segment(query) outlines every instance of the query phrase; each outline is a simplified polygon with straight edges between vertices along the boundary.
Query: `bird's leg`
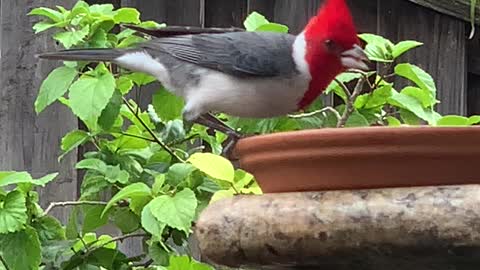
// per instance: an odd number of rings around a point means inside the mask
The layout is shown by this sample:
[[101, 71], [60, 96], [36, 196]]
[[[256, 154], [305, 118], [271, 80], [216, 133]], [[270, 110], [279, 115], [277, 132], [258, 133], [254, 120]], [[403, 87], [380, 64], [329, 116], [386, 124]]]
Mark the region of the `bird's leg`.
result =
[[203, 125], [212, 129], [226, 134], [228, 137], [226, 141], [226, 144], [223, 149], [222, 155], [232, 159], [233, 150], [236, 143], [242, 136], [242, 135], [209, 113], [206, 113], [194, 120], [195, 123]]

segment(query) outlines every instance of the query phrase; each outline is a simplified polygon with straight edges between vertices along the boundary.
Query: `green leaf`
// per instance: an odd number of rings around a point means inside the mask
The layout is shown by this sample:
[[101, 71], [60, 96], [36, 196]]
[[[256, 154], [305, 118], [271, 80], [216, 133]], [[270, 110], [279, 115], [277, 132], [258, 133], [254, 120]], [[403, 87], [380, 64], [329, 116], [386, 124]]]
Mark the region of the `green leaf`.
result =
[[155, 264], [159, 265], [163, 265], [165, 266], [169, 264], [169, 253], [157, 242], [155, 242], [148, 246], [148, 254], [153, 260]]
[[162, 131], [161, 138], [163, 142], [169, 144], [183, 139], [186, 137], [186, 133], [184, 127], [184, 122], [181, 120], [177, 119], [172, 121], [168, 121]]
[[107, 35], [106, 31], [103, 29], [97, 29], [93, 35], [88, 39], [88, 47], [95, 48], [106, 48], [108, 44]]
[[13, 191], [8, 193], [5, 197], [0, 197], [0, 236], [5, 233], [14, 232], [18, 231], [23, 228], [27, 221], [27, 209], [25, 204], [26, 202], [24, 195], [19, 191]]
[[469, 125], [476, 125], [480, 123], [480, 116], [476, 115], [472, 116], [469, 119]]
[[116, 13], [112, 10], [114, 10], [114, 8], [113, 4], [93, 4], [95, 5], [91, 5], [90, 8], [89, 7], [91, 13], [96, 13], [99, 15], [108, 16], [112, 16]]
[[402, 124], [397, 118], [390, 116], [388, 116], [386, 120], [387, 120], [388, 124], [388, 126], [397, 127], [401, 126]]
[[255, 31], [258, 32], [271, 32], [284, 33], [288, 33], [289, 29], [286, 25], [284, 25], [276, 23], [268, 23], [258, 27]]
[[153, 95], [153, 99], [152, 104], [154, 107], [156, 112], [161, 119], [165, 121], [177, 119], [180, 119], [182, 114], [182, 110], [184, 106], [184, 101], [180, 98], [169, 92], [163, 88], [162, 88]]
[[138, 182], [140, 183], [135, 183], [125, 187], [112, 197], [112, 199], [110, 200], [102, 213], [102, 216], [116, 203], [121, 200], [128, 198], [137, 197], [147, 197], [151, 195], [151, 190], [146, 184]]
[[70, 106], [74, 114], [84, 121], [87, 121], [91, 119], [97, 119], [110, 101], [115, 89], [115, 80], [112, 74], [107, 69], [105, 72], [97, 77], [82, 77], [71, 85], [69, 94]]
[[173, 186], [177, 186], [181, 183], [185, 181], [190, 174], [195, 170], [195, 167], [190, 164], [180, 163], [176, 163], [171, 166], [168, 171], [167, 176], [168, 184], [169, 184]]
[[197, 200], [193, 191], [189, 189], [184, 189], [171, 197], [167, 195], [160, 196], [151, 201], [150, 208], [153, 215], [157, 220], [171, 227], [184, 231], [188, 233], [195, 215], [195, 211], [197, 206]]
[[55, 218], [51, 216], [45, 216], [35, 219], [31, 226], [37, 231], [39, 239], [41, 243], [46, 243], [50, 241], [59, 240], [66, 240], [65, 234], [65, 230], [60, 222]]
[[359, 112], [355, 111], [356, 112], [353, 112], [347, 121], [345, 127], [365, 127], [370, 126], [370, 124], [368, 120], [361, 114]]
[[431, 125], [435, 125], [437, 121], [441, 116], [437, 113], [430, 109], [425, 109], [422, 104], [419, 100], [415, 98], [405, 94], [393, 91], [393, 94], [389, 101], [390, 104], [407, 110], [411, 112], [421, 119], [425, 120]]
[[111, 129], [119, 115], [122, 103], [123, 103], [122, 94], [120, 91], [116, 90], [105, 108], [102, 112], [98, 120], [98, 124], [105, 130], [107, 130]]
[[391, 97], [392, 93], [392, 86], [390, 85], [384, 85], [374, 90], [373, 93], [363, 95], [359, 96], [355, 102], [355, 108], [360, 109], [371, 109], [375, 108], [382, 107], [387, 104], [388, 99]]
[[36, 34], [40, 33], [49, 29], [53, 27], [57, 27], [62, 23], [53, 23], [42, 21], [37, 23], [33, 26], [33, 29], [35, 33]]
[[254, 31], [258, 28], [263, 25], [269, 24], [269, 21], [262, 15], [257, 12], [253, 12], [245, 19], [244, 24], [244, 26], [247, 31]]
[[14, 184], [27, 183], [32, 184], [38, 186], [44, 186], [51, 181], [57, 176], [58, 176], [58, 173], [53, 173], [45, 176], [39, 179], [33, 179], [30, 175], [29, 173], [25, 172], [3, 171], [5, 172], [0, 172], [0, 187], [9, 185]]
[[134, 72], [132, 73], [124, 76], [126, 77], [133, 81], [137, 86], [141, 86], [149, 84], [157, 80], [153, 77], [147, 74], [139, 72]]
[[138, 24], [141, 22], [139, 18], [140, 18], [140, 13], [134, 8], [121, 8], [116, 11], [114, 18], [115, 23], [129, 23]]
[[[329, 94], [333, 92], [338, 96], [346, 103], [347, 97], [343, 89], [338, 85], [336, 81], [332, 81], [325, 91], [325, 94]], [[336, 80], [340, 81], [340, 82], [345, 84], [350, 82], [361, 77], [361, 74], [355, 73], [349, 73], [345, 72], [340, 74], [336, 77]]]
[[408, 110], [404, 109], [401, 109], [399, 110], [401, 119], [403, 120], [405, 124], [410, 125], [420, 125], [422, 120], [422, 119], [417, 116], [413, 113]]
[[107, 168], [105, 175], [107, 181], [113, 184], [117, 183], [126, 184], [127, 184], [130, 177], [130, 175], [127, 171], [123, 170], [121, 170], [119, 165], [115, 166], [110, 166], [110, 164]]
[[[134, 45], [145, 41], [146, 40], [142, 37], [134, 35], [132, 35], [122, 40], [116, 47], [119, 48], [128, 48], [133, 46], [131, 45]], [[139, 76], [139, 81], [142, 81], [142, 85], [148, 83], [144, 83], [147, 82], [149, 83], [154, 81], [155, 80], [152, 78], [154, 77], [146, 77], [149, 75], [142, 75], [144, 76]], [[151, 78], [153, 79], [154, 80], [148, 80]]]
[[438, 102], [431, 94], [427, 89], [423, 89], [421, 88], [408, 86], [404, 88], [401, 92], [401, 93], [415, 98], [421, 102], [423, 107], [426, 108], [430, 107], [434, 105]]
[[75, 168], [78, 169], [83, 169], [94, 170], [104, 174], [107, 172], [107, 166], [104, 161], [100, 160], [101, 159], [89, 158], [91, 159], [86, 159], [82, 160], [76, 164]]
[[444, 116], [437, 121], [437, 126], [470, 126], [469, 119], [469, 118], [461, 116], [453, 115], [446, 115], [448, 116]]
[[[146, 140], [141, 138], [137, 138], [132, 136], [123, 135], [114, 141], [116, 146], [121, 149], [141, 149], [145, 148], [149, 146], [149, 141]], [[143, 135], [142, 130], [136, 125], [131, 125], [126, 131], [125, 133], [131, 135], [149, 138], [150, 136]]]
[[419, 67], [408, 63], [404, 63], [402, 64], [398, 64], [395, 68], [395, 74], [403, 77], [415, 83], [419, 87], [423, 89], [428, 90], [433, 98], [435, 99], [437, 90], [433, 78], [426, 72]]
[[73, 46], [77, 45], [86, 38], [89, 32], [90, 31], [89, 26], [85, 26], [80, 30], [62, 32], [56, 33], [53, 37], [53, 38], [61, 43], [66, 49], [70, 49]]
[[75, 69], [63, 66], [53, 70], [42, 83], [35, 103], [35, 109], [38, 114], [55, 101], [60, 97], [64, 95], [68, 88], [72, 83], [78, 72]]
[[358, 36], [367, 43], [365, 48], [365, 52], [370, 60], [380, 62], [385, 62], [389, 63], [394, 61], [393, 50], [394, 44], [389, 40], [381, 36], [375, 35], [376, 34], [365, 33]]
[[475, 19], [477, 4], [477, 0], [470, 0], [470, 18], [471, 30], [470, 34], [469, 39], [473, 39], [475, 32]]
[[9, 269], [16, 270], [38, 270], [41, 262], [41, 251], [39, 238], [35, 230], [28, 226], [24, 230], [13, 233], [5, 234], [0, 234], [0, 254], [7, 264]]
[[124, 95], [128, 94], [133, 87], [133, 81], [130, 79], [124, 76], [120, 76], [116, 81], [116, 85], [117, 89], [121, 92], [122, 95]]
[[415, 48], [423, 45], [423, 43], [415, 41], [410, 40], [406, 40], [398, 43], [393, 47], [393, 51], [392, 53], [394, 58], [398, 58], [399, 57], [403, 54]]
[[81, 191], [81, 195], [80, 200], [88, 200], [94, 198], [101, 192], [105, 189], [110, 186], [110, 184], [105, 178], [103, 175], [95, 175], [93, 176], [87, 177], [86, 176], [82, 182]]
[[165, 182], [166, 178], [165, 174], [160, 174], [156, 176], [155, 177], [154, 183], [152, 187], [152, 193], [155, 195], [159, 195], [157, 194], [161, 193], [162, 188]]
[[214, 270], [211, 266], [194, 261], [194, 260], [187, 256], [171, 256], [169, 266], [166, 268], [169, 270]]
[[212, 197], [211, 198], [210, 203], [213, 203], [220, 200], [229, 198], [234, 197], [235, 193], [236, 194], [235, 190], [231, 189], [227, 189], [229, 190], [220, 190], [214, 193]]
[[61, 144], [61, 148], [63, 152], [59, 159], [60, 160], [67, 154], [78, 147], [78, 146], [82, 145], [90, 140], [91, 137], [89, 133], [85, 131], [81, 130], [75, 130], [70, 132], [62, 138]]
[[157, 220], [154, 216], [152, 212], [151, 206], [151, 202], [145, 206], [142, 211], [141, 216], [141, 223], [143, 227], [146, 231], [159, 239], [162, 239], [162, 234], [166, 226], [166, 224]]
[[48, 18], [52, 21], [55, 22], [59, 22], [63, 20], [64, 16], [61, 12], [45, 7], [38, 7], [40, 8], [35, 8], [31, 10], [28, 14], [28, 15], [32, 15], [43, 16]]
[[82, 207], [82, 212], [84, 213], [83, 217], [82, 232], [85, 235], [91, 232], [94, 232], [99, 228], [107, 224], [108, 222], [108, 215], [106, 215], [102, 216], [102, 213], [105, 208], [105, 206], [101, 205], [87, 205]]
[[189, 162], [201, 171], [213, 178], [233, 183], [234, 177], [234, 167], [230, 161], [220, 156], [209, 153], [194, 153], [187, 161]]
[[137, 230], [140, 226], [140, 218], [128, 208], [119, 208], [114, 212], [113, 217], [114, 224], [120, 229], [123, 234], [126, 234], [131, 233]]

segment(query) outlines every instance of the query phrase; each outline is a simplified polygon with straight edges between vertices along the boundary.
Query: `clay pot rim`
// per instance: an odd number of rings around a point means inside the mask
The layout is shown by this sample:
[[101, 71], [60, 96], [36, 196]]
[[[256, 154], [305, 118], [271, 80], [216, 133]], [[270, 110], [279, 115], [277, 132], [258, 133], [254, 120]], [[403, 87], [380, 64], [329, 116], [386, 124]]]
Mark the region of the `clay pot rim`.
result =
[[[388, 137], [393, 137], [401, 135], [410, 136], [428, 136], [433, 134], [436, 136], [453, 136], [463, 134], [479, 135], [480, 141], [480, 126], [460, 126], [456, 127], [452, 126], [428, 126], [411, 126], [389, 127], [385, 126], [365, 127], [333, 128], [308, 129], [304, 130], [279, 132], [269, 134], [255, 135], [243, 138], [238, 141], [235, 151], [237, 154], [249, 152], [254, 149], [268, 149], [273, 147], [277, 144], [288, 142], [294, 145], [297, 142], [303, 142], [306, 140], [327, 140], [336, 142], [345, 141], [345, 138], [352, 138], [351, 144], [356, 144], [363, 138], [368, 138], [373, 136]], [[370, 142], [364, 141], [365, 146]]]

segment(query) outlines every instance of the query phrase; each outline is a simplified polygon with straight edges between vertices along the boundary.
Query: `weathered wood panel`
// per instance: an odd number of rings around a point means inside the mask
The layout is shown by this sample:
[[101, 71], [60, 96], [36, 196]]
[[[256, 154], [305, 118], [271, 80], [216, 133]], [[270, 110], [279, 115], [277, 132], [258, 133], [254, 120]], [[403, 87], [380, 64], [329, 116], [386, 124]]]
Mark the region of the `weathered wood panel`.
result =
[[[68, 110], [57, 104], [48, 109], [38, 116], [34, 112], [34, 102], [41, 82], [46, 76], [58, 63], [38, 60], [34, 56], [38, 53], [54, 49], [51, 41], [45, 34], [34, 35], [31, 29], [34, 22], [37, 18], [25, 15], [33, 8], [40, 6], [52, 6], [51, 1], [43, 0], [21, 0], [17, 1], [1, 1], [0, 20], [1, 34], [2, 38], [0, 42], [1, 53], [0, 64], [0, 127], [1, 131], [0, 137], [0, 170], [26, 170], [37, 176], [56, 171], [61, 173], [57, 181], [40, 191], [43, 207], [52, 201], [74, 200], [77, 196], [76, 183], [76, 173], [74, 169], [76, 158], [74, 154], [65, 158], [61, 164], [56, 161], [60, 152], [59, 145], [63, 135], [77, 127], [77, 121]], [[56, 209], [54, 214], [65, 221], [66, 215], [64, 209]], [[54, 3], [68, 7], [74, 4], [74, 0], [65, 0]]]
[[[466, 21], [470, 21], [470, 16], [471, 0], [407, 0], [409, 1], [432, 9], [437, 11], [441, 13], [450, 15]], [[477, 15], [480, 14], [480, 7], [477, 3], [476, 11], [477, 17], [476, 15], [475, 19], [478, 24], [480, 21], [480, 17]]]
[[274, 8], [276, 0], [248, 0], [248, 8], [247, 6], [248, 13], [250, 13], [254, 11], [258, 12], [263, 15], [271, 22], [274, 18]]
[[231, 26], [239, 27], [243, 27], [243, 21], [247, 14], [247, 10], [248, 6], [246, 0], [231, 0], [227, 1], [223, 0], [205, 0], [205, 26], [208, 27], [214, 26], [219, 27], [233, 27]]
[[413, 4], [406, 1], [395, 0], [397, 1], [379, 1], [379, 34], [383, 35], [395, 42], [408, 39], [418, 40], [425, 45], [410, 52], [400, 59], [417, 65], [429, 72], [436, 81], [438, 90], [438, 97], [442, 102], [437, 109], [443, 114], [466, 114], [467, 110], [466, 67], [466, 52], [465, 23], [459, 20]]

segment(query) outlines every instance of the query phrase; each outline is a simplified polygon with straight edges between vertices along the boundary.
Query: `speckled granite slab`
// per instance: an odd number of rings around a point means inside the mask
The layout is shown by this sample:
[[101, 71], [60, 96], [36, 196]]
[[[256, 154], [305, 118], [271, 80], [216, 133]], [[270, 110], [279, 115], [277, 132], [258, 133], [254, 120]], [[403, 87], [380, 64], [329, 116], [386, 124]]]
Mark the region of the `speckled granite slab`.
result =
[[201, 215], [195, 229], [202, 255], [208, 261], [232, 267], [245, 267], [268, 266], [272, 269], [396, 270], [445, 269], [480, 269], [480, 185], [469, 185], [467, 186], [429, 187], [361, 191], [336, 191], [326, 192], [271, 194], [259, 196], [242, 196], [217, 202], [208, 207]]

